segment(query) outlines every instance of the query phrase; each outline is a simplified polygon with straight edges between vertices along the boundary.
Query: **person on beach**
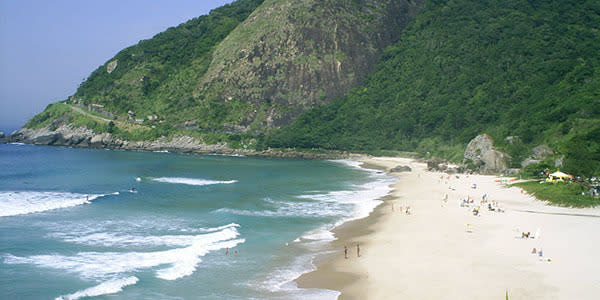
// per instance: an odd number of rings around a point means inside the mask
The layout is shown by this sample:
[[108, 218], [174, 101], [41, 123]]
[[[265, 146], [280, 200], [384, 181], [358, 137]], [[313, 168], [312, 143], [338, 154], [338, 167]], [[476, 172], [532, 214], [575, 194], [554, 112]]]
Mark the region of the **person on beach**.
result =
[[360, 257], [360, 247], [358, 243], [357, 246], [357, 257]]
[[344, 245], [344, 255], [346, 260], [348, 258], [347, 253], [348, 255], [348, 249], [346, 245]]
[[225, 255], [228, 255], [229, 253], [229, 248], [226, 248]]

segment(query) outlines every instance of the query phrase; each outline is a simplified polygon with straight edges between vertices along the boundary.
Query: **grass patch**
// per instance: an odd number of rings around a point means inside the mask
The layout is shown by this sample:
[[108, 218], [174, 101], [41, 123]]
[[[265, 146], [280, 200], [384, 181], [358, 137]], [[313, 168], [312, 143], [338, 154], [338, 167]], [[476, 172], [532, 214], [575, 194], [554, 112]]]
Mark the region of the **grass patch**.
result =
[[[548, 201], [553, 204], [561, 206], [581, 208], [584, 207], [592, 207], [600, 205], [600, 199], [596, 199], [592, 196], [588, 194], [586, 189], [583, 185], [575, 183], [547, 183], [541, 184], [538, 182], [532, 181], [534, 182], [526, 182], [513, 184], [513, 185], [521, 188], [541, 200]], [[582, 196], [582, 192], [586, 193]]]

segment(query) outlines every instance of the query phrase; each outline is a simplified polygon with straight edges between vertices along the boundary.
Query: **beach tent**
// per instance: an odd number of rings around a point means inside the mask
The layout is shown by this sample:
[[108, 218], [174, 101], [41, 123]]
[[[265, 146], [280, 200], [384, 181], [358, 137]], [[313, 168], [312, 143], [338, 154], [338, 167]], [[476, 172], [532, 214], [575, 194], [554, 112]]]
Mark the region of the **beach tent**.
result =
[[558, 172], [551, 173], [550, 176], [555, 177], [562, 179], [565, 179], [569, 177], [569, 175], [562, 172], [560, 171], [556, 171]]
[[561, 181], [568, 180], [570, 176], [558, 170], [558, 171], [555, 172], [550, 174], [546, 180], [548, 182], [556, 182]]

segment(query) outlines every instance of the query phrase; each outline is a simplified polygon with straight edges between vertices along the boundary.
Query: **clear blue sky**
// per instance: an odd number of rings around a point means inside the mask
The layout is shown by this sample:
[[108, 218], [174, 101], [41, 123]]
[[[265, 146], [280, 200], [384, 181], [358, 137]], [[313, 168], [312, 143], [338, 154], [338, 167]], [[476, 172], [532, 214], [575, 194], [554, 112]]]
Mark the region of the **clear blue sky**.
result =
[[32, 117], [43, 110], [47, 104], [65, 99], [74, 93], [78, 85], [96, 68], [104, 63], [122, 49], [186, 21], [194, 17], [206, 14], [212, 9], [234, 1], [230, 0], [87, 0], [0, 0], [0, 131], [9, 132], [22, 126]]

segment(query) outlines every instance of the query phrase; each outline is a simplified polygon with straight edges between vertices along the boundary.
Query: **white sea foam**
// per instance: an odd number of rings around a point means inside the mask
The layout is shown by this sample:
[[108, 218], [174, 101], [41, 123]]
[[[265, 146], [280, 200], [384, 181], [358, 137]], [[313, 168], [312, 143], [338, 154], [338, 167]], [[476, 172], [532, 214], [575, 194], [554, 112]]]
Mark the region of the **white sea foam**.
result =
[[76, 300], [85, 297], [94, 297], [104, 295], [117, 293], [122, 291], [123, 287], [136, 284], [139, 279], [133, 275], [129, 277], [112, 279], [101, 283], [101, 284], [70, 294], [57, 297], [55, 300]]
[[276, 207], [271, 210], [249, 210], [225, 208], [221, 208], [213, 211], [217, 213], [227, 213], [237, 215], [261, 217], [330, 217], [343, 216], [343, 211], [338, 204], [312, 201], [313, 202], [301, 201], [282, 201], [280, 202], [276, 202]]
[[49, 192], [27, 191], [0, 191], [0, 217], [33, 213], [46, 211], [55, 209], [75, 206], [88, 203], [99, 197], [105, 196], [106, 195], [92, 194], [84, 194], [64, 192]]
[[158, 178], [152, 178], [152, 180], [164, 183], [183, 184], [201, 186], [207, 185], [222, 184], [230, 184], [238, 182], [236, 180], [222, 181], [203, 179], [190, 178], [170, 177], [162, 177]]
[[278, 268], [271, 272], [265, 280], [257, 284], [250, 284], [260, 289], [265, 290], [277, 294], [281, 293], [282, 297], [280, 298], [291, 299], [313, 299], [317, 300], [324, 299], [337, 299], [341, 292], [324, 289], [299, 289], [294, 280], [304, 274], [316, 270], [316, 268], [313, 262], [313, 254], [306, 254], [297, 257], [289, 263]]
[[363, 170], [365, 170], [359, 166], [363, 165], [362, 164], [362, 162], [347, 160], [340, 159], [336, 160], [329, 160], [329, 161], [342, 164], [355, 168]]
[[[114, 245], [118, 242], [122, 242], [126, 245], [132, 244], [159, 243], [163, 245], [184, 245], [185, 247], [162, 251], [144, 252], [80, 252], [73, 256], [55, 255], [37, 255], [25, 257], [20, 257], [9, 254], [4, 255], [4, 264], [31, 264], [49, 268], [59, 269], [68, 272], [78, 274], [83, 277], [94, 280], [128, 276], [130, 272], [162, 266], [162, 268], [155, 271], [156, 277], [167, 280], [175, 280], [193, 273], [201, 261], [201, 257], [212, 251], [227, 248], [232, 248], [245, 241], [239, 237], [236, 227], [228, 227], [220, 231], [201, 235], [180, 237], [166, 236], [167, 242], [157, 242], [163, 237], [131, 237], [133, 241], [124, 241], [121, 236], [114, 240], [106, 239], [100, 242]], [[93, 241], [84, 237], [82, 241], [89, 242]]]
[[208, 244], [235, 238], [239, 235], [236, 228], [240, 225], [231, 223], [233, 224], [223, 226], [216, 228], [209, 233], [198, 235], [172, 235], [150, 236], [141, 236], [122, 234], [117, 234], [109, 232], [100, 232], [77, 236], [71, 236], [67, 235], [62, 237], [63, 241], [94, 246], [117, 247], [144, 246], [188, 247], [197, 243], [202, 244]]
[[334, 234], [329, 230], [333, 228], [331, 227], [326, 227], [311, 231], [302, 236], [302, 238], [306, 240], [327, 241], [332, 241], [336, 240]]

